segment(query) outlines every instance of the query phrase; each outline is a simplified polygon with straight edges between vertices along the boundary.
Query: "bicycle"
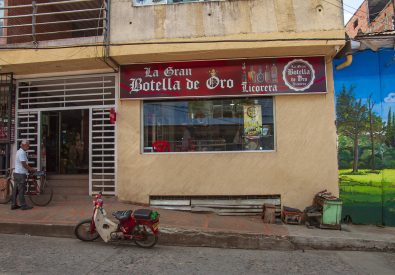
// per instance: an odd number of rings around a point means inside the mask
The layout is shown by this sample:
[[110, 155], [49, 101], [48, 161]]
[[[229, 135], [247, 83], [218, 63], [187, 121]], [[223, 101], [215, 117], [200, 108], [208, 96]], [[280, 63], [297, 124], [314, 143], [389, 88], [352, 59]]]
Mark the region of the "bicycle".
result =
[[[48, 184], [46, 180], [46, 175], [45, 171], [38, 171], [31, 173], [29, 173], [26, 179], [26, 190], [25, 194], [34, 205], [39, 206], [44, 206], [48, 205], [51, 201], [53, 197], [53, 189]], [[6, 179], [7, 183], [0, 187], [0, 204], [4, 204], [8, 203], [11, 199], [14, 186], [13, 173], [15, 169], [9, 169], [7, 173]]]

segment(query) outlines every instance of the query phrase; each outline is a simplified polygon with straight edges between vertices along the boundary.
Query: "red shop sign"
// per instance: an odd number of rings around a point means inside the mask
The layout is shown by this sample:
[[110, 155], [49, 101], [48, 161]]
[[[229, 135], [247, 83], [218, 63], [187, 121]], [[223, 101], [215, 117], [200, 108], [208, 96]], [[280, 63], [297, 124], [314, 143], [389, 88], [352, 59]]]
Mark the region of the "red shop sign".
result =
[[296, 57], [274, 58], [227, 60], [180, 62], [130, 65], [121, 67], [120, 99], [163, 98], [188, 97], [203, 97], [271, 95], [326, 93], [326, 78], [324, 57]]

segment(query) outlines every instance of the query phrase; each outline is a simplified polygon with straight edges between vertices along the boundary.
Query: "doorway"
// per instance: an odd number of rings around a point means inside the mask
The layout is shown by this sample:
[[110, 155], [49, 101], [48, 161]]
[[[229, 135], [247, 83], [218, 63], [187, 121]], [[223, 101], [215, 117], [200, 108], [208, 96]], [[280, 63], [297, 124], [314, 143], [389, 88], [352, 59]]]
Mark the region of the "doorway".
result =
[[41, 119], [41, 168], [51, 174], [89, 174], [89, 109], [80, 109], [78, 110], [72, 110], [52, 111], [42, 112]]

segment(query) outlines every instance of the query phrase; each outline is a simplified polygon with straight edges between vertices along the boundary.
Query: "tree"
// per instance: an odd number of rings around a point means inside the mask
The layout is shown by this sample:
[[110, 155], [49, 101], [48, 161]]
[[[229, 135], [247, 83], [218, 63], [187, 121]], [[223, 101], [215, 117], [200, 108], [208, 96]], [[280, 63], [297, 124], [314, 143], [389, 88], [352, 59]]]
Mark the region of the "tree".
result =
[[387, 146], [391, 146], [391, 133], [392, 125], [391, 121], [392, 119], [391, 108], [390, 108], [388, 113], [387, 122], [386, 131], [386, 135], [385, 142]]
[[372, 93], [367, 100], [367, 109], [368, 117], [369, 129], [368, 127], [371, 149], [371, 169], [374, 170], [376, 169], [375, 154], [375, 144], [376, 140], [378, 141], [382, 140], [383, 125], [381, 117], [377, 116], [374, 112], [373, 109], [375, 105], [375, 103], [372, 99]]
[[369, 123], [368, 118], [368, 114], [366, 106], [363, 104], [361, 99], [357, 100], [355, 97], [354, 92], [355, 86], [352, 85], [348, 90], [346, 88], [344, 84], [341, 92], [338, 94], [336, 103], [338, 132], [352, 139], [353, 141], [353, 173], [358, 172], [358, 167], [359, 153], [358, 148], [360, 135], [361, 136], [368, 128]]
[[395, 124], [394, 126], [395, 120], [395, 114], [392, 113], [391, 109], [390, 107], [388, 114], [386, 130], [385, 137], [385, 142], [388, 147], [390, 147], [395, 148]]

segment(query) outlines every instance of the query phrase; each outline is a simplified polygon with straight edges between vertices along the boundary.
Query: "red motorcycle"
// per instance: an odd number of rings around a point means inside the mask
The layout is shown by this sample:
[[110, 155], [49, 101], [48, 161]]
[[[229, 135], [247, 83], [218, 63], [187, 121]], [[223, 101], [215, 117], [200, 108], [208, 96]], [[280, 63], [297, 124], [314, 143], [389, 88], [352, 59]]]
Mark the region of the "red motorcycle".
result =
[[150, 248], [157, 244], [159, 232], [159, 216], [158, 212], [147, 209], [139, 209], [134, 211], [130, 210], [113, 212], [112, 214], [119, 222], [114, 222], [107, 218], [103, 205], [102, 193], [100, 192], [93, 201], [93, 205], [94, 205], [92, 217], [91, 219], [86, 219], [77, 224], [74, 230], [74, 233], [77, 238], [83, 241], [92, 241], [97, 239], [100, 237], [106, 242], [113, 240], [132, 240], [139, 246], [145, 248]]

